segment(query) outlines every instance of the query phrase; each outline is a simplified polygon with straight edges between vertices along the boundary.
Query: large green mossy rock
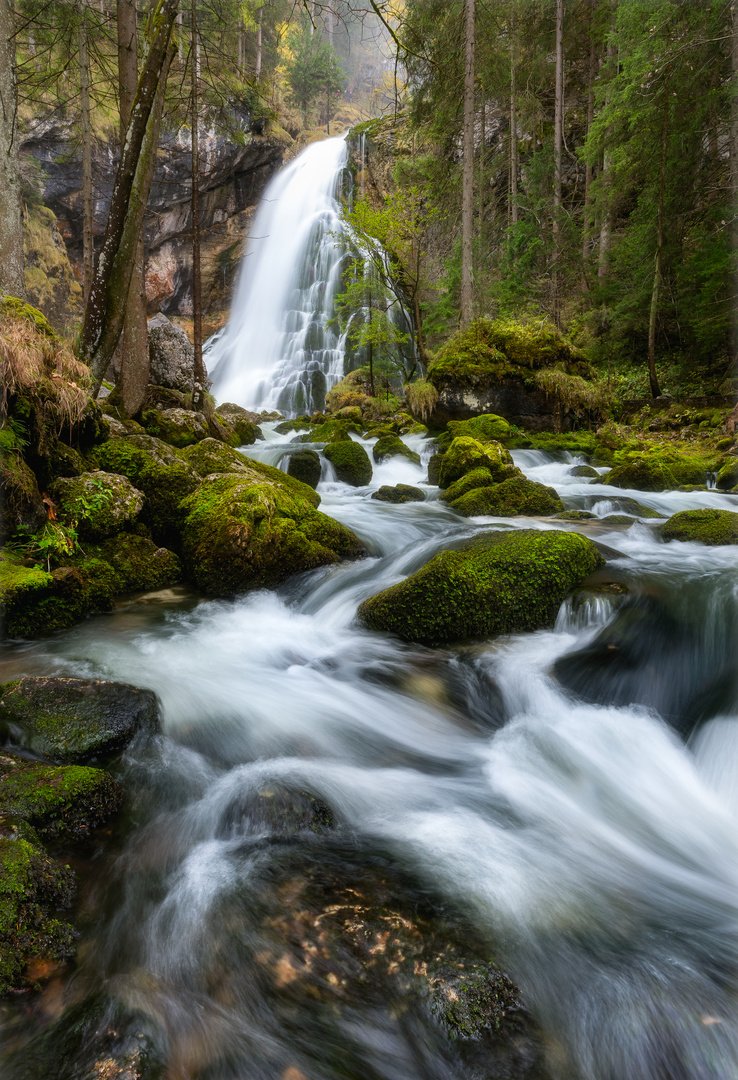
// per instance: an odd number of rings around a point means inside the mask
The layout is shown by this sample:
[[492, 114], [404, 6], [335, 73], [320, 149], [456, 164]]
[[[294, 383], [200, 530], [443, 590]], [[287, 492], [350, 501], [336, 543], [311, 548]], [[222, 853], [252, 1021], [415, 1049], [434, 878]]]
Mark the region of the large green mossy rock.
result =
[[315, 450], [304, 449], [290, 454], [287, 463], [287, 471], [288, 475], [315, 489], [320, 481], [322, 470], [320, 456]]
[[420, 457], [418, 453], [410, 449], [402, 440], [399, 436], [392, 434], [381, 436], [373, 448], [373, 457], [375, 462], [380, 463], [393, 457], [398, 456], [403, 456], [408, 460], [415, 464], [420, 464]]
[[469, 491], [449, 504], [456, 512], [467, 517], [485, 515], [502, 517], [525, 516], [552, 516], [564, 510], [564, 505], [554, 488], [548, 487], [521, 476], [511, 478], [497, 485], [478, 488]]
[[738, 483], [738, 458], [729, 458], [718, 471], [716, 482], [717, 488], [721, 490], [732, 490]]
[[511, 532], [486, 533], [476, 537], [459, 549], [441, 552], [422, 569], [404, 581], [366, 600], [359, 608], [358, 618], [368, 628], [395, 633], [404, 640], [433, 645], [539, 629], [553, 625], [560, 605], [568, 593], [605, 561], [589, 538], [574, 533], [522, 530]]
[[509, 452], [497, 442], [481, 443], [467, 435], [454, 439], [441, 461], [437, 484], [442, 488], [446, 488], [474, 469], [483, 468], [487, 469], [494, 480], [500, 482], [509, 476], [520, 473], [514, 465]]
[[96, 471], [69, 478], [58, 478], [54, 483], [50, 492], [57, 506], [57, 518], [67, 525], [75, 525], [81, 538], [95, 540], [103, 539], [114, 535], [135, 521], [144, 504], [144, 496], [125, 476], [100, 471]]
[[226, 441], [231, 445], [250, 445], [264, 438], [261, 428], [254, 419], [254, 414], [249, 414], [248, 411], [239, 406], [232, 403], [224, 403], [215, 409], [215, 419], [224, 421], [233, 433], [235, 439], [228, 438]]
[[330, 461], [333, 466], [338, 480], [356, 487], [366, 486], [371, 482], [373, 471], [370, 459], [364, 447], [348, 438], [328, 445], [324, 449], [324, 456]]
[[672, 540], [701, 543], [710, 546], [717, 546], [738, 544], [738, 513], [714, 508], [706, 508], [679, 512], [673, 515], [662, 525], [655, 530], [662, 539], [667, 541]]
[[21, 565], [16, 556], [5, 551], [0, 556], [0, 633], [1, 637], [22, 638], [32, 637], [68, 628], [89, 614], [111, 610], [120, 581], [111, 565], [102, 559], [89, 555], [79, 558], [73, 566], [61, 566], [48, 573], [40, 568]]
[[0, 686], [0, 735], [7, 742], [61, 764], [75, 764], [122, 751], [138, 733], [153, 734], [159, 729], [159, 711], [156, 696], [152, 691], [114, 682], [53, 677], [27, 677]]
[[210, 435], [208, 424], [201, 413], [181, 408], [160, 409], [152, 408], [144, 411], [140, 417], [147, 435], [158, 438], [175, 447], [183, 447], [194, 444]]
[[452, 502], [460, 498], [469, 492], [476, 489], [493, 486], [497, 483], [487, 467], [479, 467], [471, 471], [452, 483], [441, 494], [440, 499], [447, 502]]
[[124, 799], [123, 789], [109, 774], [99, 769], [81, 765], [55, 766], [40, 765], [4, 751], [0, 753], [0, 812], [13, 815], [26, 821], [43, 837], [67, 840], [88, 838], [92, 830], [100, 826], [122, 807]]
[[679, 482], [668, 466], [655, 461], [637, 459], [617, 465], [599, 481], [607, 485], [623, 489], [630, 489], [643, 491], [658, 492], [679, 488]]
[[451, 421], [447, 424], [447, 428], [437, 440], [440, 448], [445, 451], [454, 439], [460, 437], [470, 437], [481, 443], [492, 442], [504, 442], [511, 437], [510, 423], [502, 417], [495, 414], [484, 414], [465, 420]]
[[421, 502], [425, 501], [425, 494], [422, 489], [410, 485], [400, 484], [392, 486], [384, 485], [372, 493], [371, 498], [374, 500], [395, 504], [402, 504], [410, 502]]
[[224, 598], [255, 588], [272, 587], [294, 574], [365, 554], [361, 541], [345, 527], [315, 509], [313, 489], [273, 469], [281, 479], [227, 474], [205, 480], [199, 489], [184, 501], [183, 558], [190, 579], [206, 593]]
[[209, 437], [194, 445], [183, 449], [181, 453], [182, 458], [202, 477], [216, 473], [244, 471], [248, 470], [248, 460], [235, 449], [218, 440]]
[[300, 442], [332, 443], [339, 441], [348, 441], [351, 433], [360, 435], [362, 431], [361, 425], [351, 420], [340, 420], [328, 420], [314, 426], [310, 432], [306, 435], [298, 437], [295, 441]]
[[88, 548], [89, 555], [98, 557], [111, 567], [117, 578], [116, 590], [121, 593], [160, 590], [182, 582], [182, 570], [179, 557], [169, 549], [157, 545], [147, 537], [122, 532], [113, 538]]
[[169, 446], [161, 440], [147, 436], [134, 435], [123, 438], [112, 438], [94, 451], [95, 463], [103, 470], [125, 476], [146, 496], [140, 518], [151, 527], [155, 538], [166, 545], [175, 542], [181, 520], [179, 503], [199, 485], [200, 478], [194, 469]]
[[73, 942], [75, 935], [72, 926], [58, 918], [57, 911], [70, 906], [75, 890], [75, 879], [72, 871], [49, 858], [39, 847], [6, 828], [7, 815], [0, 814], [0, 995], [26, 987], [25, 969], [31, 960], [61, 960], [69, 958], [74, 953]]
[[47, 513], [35, 474], [23, 460], [19, 452], [11, 451], [0, 454], [0, 542], [19, 534], [34, 533], [43, 526], [47, 519]]

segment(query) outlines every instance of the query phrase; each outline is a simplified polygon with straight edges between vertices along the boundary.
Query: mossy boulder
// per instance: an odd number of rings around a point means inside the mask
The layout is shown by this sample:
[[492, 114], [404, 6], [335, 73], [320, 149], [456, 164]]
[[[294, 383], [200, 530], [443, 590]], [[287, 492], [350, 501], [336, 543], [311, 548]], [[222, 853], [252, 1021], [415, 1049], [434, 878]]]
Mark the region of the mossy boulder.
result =
[[126, 476], [137, 489], [143, 492], [145, 500], [140, 519], [151, 527], [155, 539], [167, 546], [175, 543], [181, 522], [179, 503], [199, 485], [200, 478], [195, 470], [165, 443], [153, 437], [135, 435], [110, 440], [95, 450], [95, 460], [100, 469]]
[[466, 420], [450, 421], [447, 425], [447, 430], [441, 434], [438, 440], [439, 447], [444, 450], [448, 448], [453, 440], [458, 437], [470, 437], [481, 443], [492, 442], [504, 442], [510, 438], [511, 434], [510, 424], [502, 417], [495, 414], [483, 414]]
[[179, 558], [173, 551], [157, 545], [147, 536], [123, 533], [88, 549], [88, 554], [104, 561], [110, 566], [116, 575], [118, 592], [150, 591], [166, 588], [182, 581], [182, 570]]
[[155, 694], [151, 691], [116, 682], [50, 677], [26, 677], [0, 686], [0, 733], [5, 741], [60, 764], [78, 764], [122, 751], [138, 733], [152, 734], [159, 729], [159, 710]]
[[472, 470], [451, 484], [442, 493], [440, 497], [443, 501], [452, 502], [473, 490], [492, 486], [496, 483], [487, 467], [479, 467]]
[[365, 486], [371, 482], [373, 472], [371, 462], [367, 453], [363, 446], [349, 439], [331, 443], [324, 448], [324, 455], [331, 463], [335, 470], [337, 479], [352, 486], [359, 487]]
[[[254, 414], [249, 414], [245, 409], [231, 403], [224, 403], [215, 410], [216, 417], [226, 422], [235, 434], [235, 445], [250, 445], [264, 438], [262, 430], [254, 418]], [[234, 445], [229, 438], [229, 444]]]
[[466, 474], [477, 468], [486, 468], [496, 481], [501, 481], [511, 474], [518, 472], [513, 463], [510, 453], [498, 443], [494, 442], [483, 444], [467, 435], [454, 439], [449, 448], [444, 455], [441, 463], [438, 482], [441, 488], [446, 488]]
[[0, 541], [21, 533], [34, 533], [43, 526], [47, 519], [47, 513], [35, 475], [19, 454], [13, 451], [0, 455]]
[[4, 751], [0, 755], [0, 810], [14, 815], [29, 822], [42, 838], [47, 837], [66, 840], [83, 840], [121, 808], [124, 800], [123, 790], [113, 778], [103, 770], [81, 765], [57, 766], [39, 765]]
[[0, 627], [3, 637], [34, 637], [70, 627], [90, 613], [107, 611], [112, 608], [114, 597], [118, 591], [118, 579], [112, 567], [102, 559], [88, 555], [79, 558], [75, 565], [61, 566], [49, 572], [37, 567], [27, 567], [21, 564], [15, 556], [3, 552], [0, 562]]
[[373, 457], [375, 462], [380, 463], [393, 457], [398, 456], [403, 456], [408, 460], [415, 464], [420, 464], [420, 457], [418, 453], [410, 449], [397, 435], [390, 434], [379, 438], [373, 449]]
[[[363, 546], [356, 536], [339, 523], [315, 510], [312, 499], [302, 493], [316, 494], [310, 488], [278, 472], [288, 483], [255, 475], [227, 474], [206, 479], [199, 489], [184, 501], [183, 558], [189, 576], [199, 588], [213, 596], [231, 596], [253, 588], [272, 587], [294, 574], [363, 554]], [[289, 485], [299, 485], [299, 491]]]
[[311, 428], [313, 425], [309, 417], [301, 417], [299, 418], [283, 421], [276, 425], [274, 429], [275, 433], [282, 435], [290, 434], [294, 432], [305, 431]]
[[675, 489], [679, 486], [679, 482], [671, 471], [669, 466], [656, 461], [643, 459], [634, 459], [617, 465], [600, 480], [604, 484], [619, 488], [655, 492]]
[[589, 511], [579, 510], [566, 510], [555, 515], [556, 519], [567, 521], [582, 521], [595, 520], [597, 519], [595, 514]]
[[666, 464], [670, 472], [675, 478], [680, 486], [692, 486], [701, 487], [705, 485], [707, 480], [707, 471], [703, 463], [692, 461], [668, 461]]
[[0, 835], [0, 995], [27, 986], [26, 968], [31, 960], [61, 960], [69, 958], [74, 953], [73, 942], [75, 934], [72, 926], [56, 917], [57, 910], [70, 906], [75, 892], [75, 875], [69, 868], [58, 864], [36, 845], [18, 836]]
[[716, 484], [717, 488], [724, 491], [733, 489], [738, 483], [738, 457], [730, 457], [721, 467], [717, 473]]
[[488, 515], [506, 517], [519, 516], [552, 516], [562, 511], [564, 506], [555, 489], [530, 480], [519, 475], [491, 487], [487, 486], [469, 491], [449, 504], [451, 508], [463, 516], [471, 516]]
[[144, 504], [144, 496], [126, 477], [113, 473], [97, 471], [84, 473], [77, 477], [56, 479], [51, 489], [51, 495], [57, 507], [57, 516], [65, 525], [76, 524], [80, 537], [95, 540], [112, 536], [135, 521]]
[[210, 433], [205, 419], [201, 413], [181, 408], [172, 408], [168, 409], [149, 409], [142, 413], [141, 420], [147, 434], [176, 447], [188, 446], [208, 437]]
[[302, 442], [329, 443], [350, 440], [350, 433], [360, 435], [362, 431], [361, 425], [350, 420], [335, 420], [331, 419], [315, 425], [309, 433], [300, 437], [295, 441]]
[[738, 513], [715, 508], [705, 508], [679, 512], [671, 516], [664, 524], [657, 527], [656, 531], [663, 540], [676, 540], [688, 542], [696, 542], [710, 546], [717, 546], [738, 544]]
[[436, 452], [429, 457], [428, 466], [428, 484], [438, 485], [440, 477], [442, 461], [445, 455], [440, 452]]
[[181, 457], [202, 477], [216, 473], [243, 471], [249, 469], [249, 461], [235, 449], [214, 438], [209, 437], [192, 446], [184, 448], [181, 452]]
[[371, 498], [375, 500], [396, 504], [402, 504], [410, 502], [420, 502], [425, 501], [425, 493], [420, 489], [410, 485], [398, 484], [393, 486], [383, 485], [376, 491], [372, 493]]
[[485, 638], [498, 634], [531, 631], [553, 625], [560, 605], [568, 593], [604, 562], [595, 545], [587, 538], [575, 533], [530, 530], [481, 534], [457, 549], [441, 552], [419, 571], [404, 581], [366, 600], [359, 608], [358, 617], [366, 627], [395, 633], [404, 640], [434, 645], [463, 640]]
[[287, 463], [287, 474], [312, 488], [316, 489], [321, 477], [322, 468], [320, 456], [317, 452], [309, 449], [304, 449], [290, 454]]
[[572, 467], [569, 471], [569, 475], [580, 478], [586, 478], [599, 479], [599, 473], [592, 466], [584, 464], [580, 464]]

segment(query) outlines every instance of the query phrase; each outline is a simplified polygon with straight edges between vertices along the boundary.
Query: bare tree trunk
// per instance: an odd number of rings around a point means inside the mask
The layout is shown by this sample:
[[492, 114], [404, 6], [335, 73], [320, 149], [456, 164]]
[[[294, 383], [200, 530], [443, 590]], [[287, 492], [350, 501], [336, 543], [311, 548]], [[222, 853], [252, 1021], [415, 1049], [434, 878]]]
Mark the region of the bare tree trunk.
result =
[[184, 59], [184, 45], [183, 22], [183, 15], [181, 9], [177, 14], [176, 19], [178, 47], [178, 59], [181, 64]]
[[[601, 182], [605, 192], [606, 207], [600, 225], [598, 268], [598, 281], [601, 287], [606, 282], [609, 265], [609, 260], [612, 226], [612, 205], [607, 188], [611, 166], [611, 154], [607, 146], [603, 155]], [[608, 77], [612, 79], [615, 56], [615, 45], [611, 35], [607, 47]], [[611, 7], [614, 13], [616, 0], [610, 0]]]
[[510, 51], [510, 68], [511, 72], [510, 85], [510, 209], [509, 217], [511, 224], [515, 225], [518, 220], [518, 158], [517, 135], [517, 105], [515, 45], [516, 23], [514, 9], [511, 18]]
[[[588, 79], [587, 117], [587, 135], [590, 131], [594, 120], [594, 84], [596, 73], [596, 49], [594, 35], [595, 0], [591, 0], [590, 25], [590, 49]], [[591, 230], [591, 187], [593, 176], [592, 164], [588, 161], [585, 167], [585, 184], [582, 241], [582, 259], [585, 264], [589, 258], [589, 246]]]
[[197, 23], [197, 0], [192, 0], [192, 54], [194, 61], [192, 71], [192, 115], [191, 120], [192, 142], [192, 204], [193, 238], [192, 261], [193, 285], [193, 332], [194, 354], [193, 408], [200, 410], [203, 406], [205, 377], [202, 352], [202, 311], [200, 247], [199, 192], [199, 175], [200, 171], [199, 148], [199, 43]]
[[484, 169], [485, 163], [486, 137], [486, 100], [483, 86], [481, 86], [481, 122], [480, 145], [479, 193], [479, 225], [478, 232], [480, 243], [480, 258], [481, 256], [482, 245], [484, 234], [485, 190], [485, 173]]
[[653, 397], [658, 397], [660, 393], [655, 367], [655, 351], [657, 315], [662, 276], [663, 225], [666, 167], [669, 127], [669, 99], [668, 88], [669, 84], [667, 79], [664, 95], [664, 105], [662, 121], [662, 140], [657, 219], [657, 243], [649, 323], [648, 348], [648, 362], [650, 389]]
[[732, 225], [732, 255], [733, 259], [732, 290], [732, 354], [736, 372], [738, 372], [738, 88], [738, 0], [732, 0], [731, 8], [732, 22], [731, 80], [733, 91], [731, 102], [730, 151], [730, 176], [733, 214]]
[[463, 151], [462, 199], [462, 243], [460, 324], [463, 328], [469, 325], [473, 317], [473, 269], [472, 260], [473, 226], [474, 134], [474, 62], [475, 32], [475, 0], [465, 0], [465, 53], [464, 86]]
[[[90, 296], [86, 306], [80, 346], [81, 356], [91, 365], [94, 393], [98, 390], [121, 333], [137, 244], [150, 187], [147, 166], [155, 154], [155, 146], [149, 145], [154, 126], [149, 124], [156, 99], [163, 95], [163, 87], [172, 57], [171, 41], [178, 0], [160, 0], [148, 21], [147, 36], [149, 47], [138, 84], [111, 198], [108, 220]], [[148, 133], [149, 142], [143, 147]]]
[[334, 13], [331, 7], [329, 5], [326, 15], [326, 25], [328, 41], [331, 46], [333, 46], [334, 24]]
[[19, 162], [19, 146], [17, 124], [17, 92], [15, 52], [15, 23], [14, 10], [10, 0], [0, 0], [0, 293], [26, 299], [24, 273], [21, 188]]
[[552, 228], [553, 250], [551, 283], [552, 287], [552, 302], [554, 317], [558, 323], [559, 315], [559, 264], [561, 252], [561, 240], [562, 172], [564, 90], [563, 26], [564, 8], [564, 0], [556, 0], [555, 88], [554, 135], [554, 182]]
[[263, 8], [260, 8], [258, 13], [257, 30], [257, 45], [255, 69], [255, 78], [257, 82], [260, 80], [262, 64], [262, 20]]
[[90, 292], [94, 271], [93, 205], [92, 154], [92, 135], [90, 105], [90, 71], [86, 23], [85, 18], [86, 5], [85, 0], [78, 0], [78, 8], [80, 19], [78, 30], [78, 49], [80, 76], [80, 113], [82, 144], [83, 237], [83, 297], [86, 304]]

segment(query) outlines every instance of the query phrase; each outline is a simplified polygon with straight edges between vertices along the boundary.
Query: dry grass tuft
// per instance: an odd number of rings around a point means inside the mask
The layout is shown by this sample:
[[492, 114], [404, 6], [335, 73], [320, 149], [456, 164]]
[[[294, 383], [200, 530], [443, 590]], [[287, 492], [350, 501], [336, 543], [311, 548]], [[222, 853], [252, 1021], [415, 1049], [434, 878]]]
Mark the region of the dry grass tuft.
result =
[[605, 409], [607, 398], [605, 392], [598, 383], [587, 381], [579, 376], [571, 375], [556, 369], [544, 369], [534, 374], [533, 380], [547, 395], [554, 398], [564, 409], [586, 410], [600, 412]]
[[413, 383], [409, 383], [404, 386], [405, 398], [413, 417], [419, 417], [424, 422], [428, 420], [438, 400], [438, 393], [436, 389], [431, 383], [421, 379]]

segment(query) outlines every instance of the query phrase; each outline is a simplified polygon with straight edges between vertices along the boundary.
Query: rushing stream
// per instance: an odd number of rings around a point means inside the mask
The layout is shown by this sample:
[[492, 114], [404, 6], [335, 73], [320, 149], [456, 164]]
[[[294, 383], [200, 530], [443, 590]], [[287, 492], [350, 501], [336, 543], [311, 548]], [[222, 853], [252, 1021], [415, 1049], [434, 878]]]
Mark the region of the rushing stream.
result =
[[[130, 751], [122, 767], [135, 807], [123, 845], [85, 888], [86, 930], [70, 995], [105, 985], [156, 1020], [168, 1034], [171, 1078], [378, 1078], [551, 1075], [586, 1080], [734, 1080], [738, 1072], [736, 981], [738, 938], [738, 751], [736, 681], [738, 582], [735, 548], [659, 542], [642, 519], [627, 527], [602, 521], [627, 496], [664, 514], [705, 505], [736, 509], [737, 497], [714, 492], [620, 493], [570, 476], [571, 464], [531, 450], [513, 454], [526, 474], [556, 487], [568, 508], [592, 508], [599, 519], [581, 523], [517, 519], [460, 519], [427, 487], [426, 502], [391, 506], [368, 497], [381, 483], [421, 483], [426, 470], [398, 457], [376, 467], [371, 489], [352, 489], [325, 475], [319, 487], [323, 509], [357, 531], [372, 553], [363, 561], [326, 568], [231, 602], [206, 602], [184, 591], [137, 597], [63, 635], [4, 648], [2, 677], [50, 673], [123, 680], [154, 689], [162, 702], [164, 735], [148, 748]], [[550, 1073], [477, 1062], [471, 1071], [438, 1040], [433, 1023], [410, 1019], [395, 1000], [369, 1001], [328, 985], [337, 977], [315, 969], [308, 993], [294, 974], [296, 939], [290, 913], [307, 904], [298, 883], [339, 881], [342, 888], [364, 888], [368, 866], [390, 875], [398, 902], [434, 909], [500, 961], [518, 984], [543, 1033]], [[361, 600], [418, 568], [439, 549], [482, 528], [578, 528], [604, 545], [627, 598], [594, 596], [563, 604], [555, 629], [456, 648], [422, 649], [358, 627], [354, 615]], [[290, 791], [307, 792], [332, 811], [334, 828], [290, 834], [262, 804]], [[289, 444], [269, 430], [267, 441], [247, 451], [278, 464]], [[16, 1046], [27, 1023], [8, 1007], [4, 1031]], [[276, 957], [279, 994], [265, 988], [265, 957]]]

